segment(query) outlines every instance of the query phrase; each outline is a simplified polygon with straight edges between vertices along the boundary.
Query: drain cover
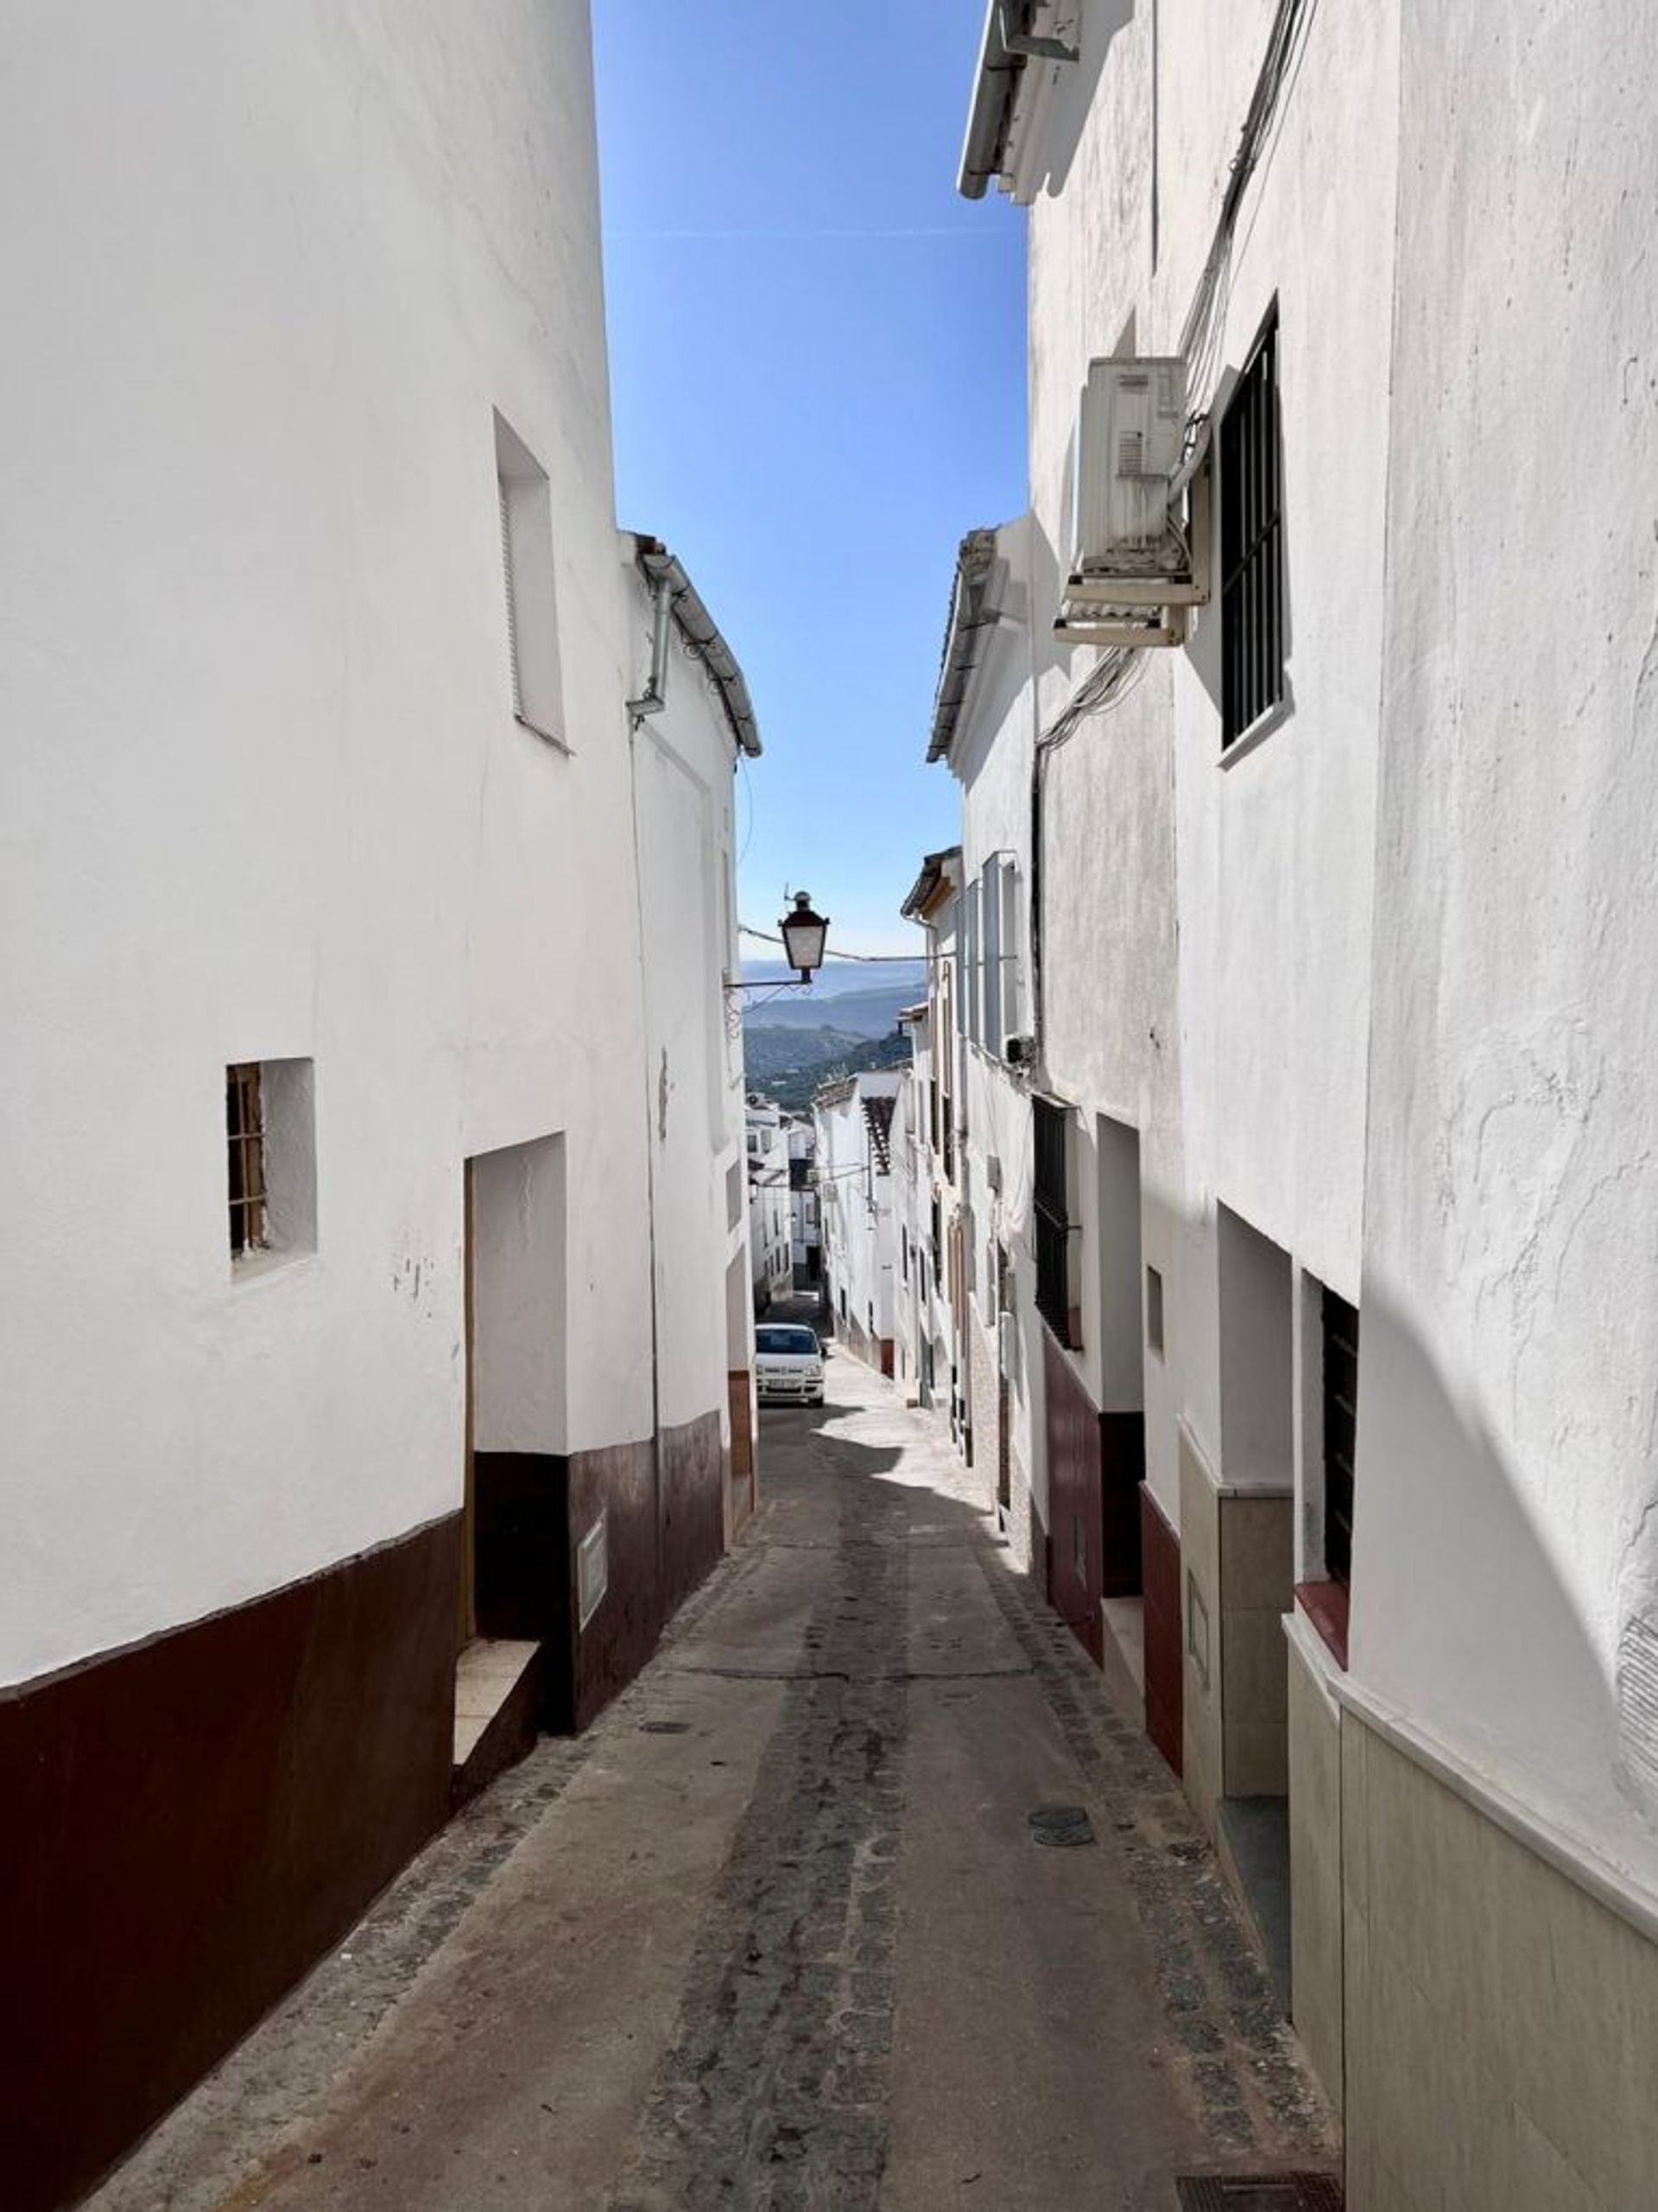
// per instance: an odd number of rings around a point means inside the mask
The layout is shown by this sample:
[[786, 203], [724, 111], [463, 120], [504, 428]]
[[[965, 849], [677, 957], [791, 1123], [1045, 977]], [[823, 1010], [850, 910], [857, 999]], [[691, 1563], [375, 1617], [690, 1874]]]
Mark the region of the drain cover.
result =
[[1073, 1848], [1092, 1844], [1097, 1840], [1088, 1815], [1085, 1808], [1075, 1806], [1040, 1807], [1027, 1816], [1035, 1843], [1052, 1848]]
[[1190, 2177], [1177, 2179], [1180, 2212], [1343, 2212], [1343, 2196], [1339, 2185], [1329, 2177], [1307, 2172], [1273, 2176]]
[[648, 1721], [640, 1724], [641, 1732], [675, 1735], [688, 1733], [690, 1724], [682, 1721]]

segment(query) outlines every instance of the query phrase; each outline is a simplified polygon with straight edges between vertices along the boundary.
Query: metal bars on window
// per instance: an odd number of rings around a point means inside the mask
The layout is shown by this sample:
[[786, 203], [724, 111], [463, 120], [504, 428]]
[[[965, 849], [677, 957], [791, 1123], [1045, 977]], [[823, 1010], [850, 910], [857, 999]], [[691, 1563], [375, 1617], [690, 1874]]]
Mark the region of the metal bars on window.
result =
[[1223, 749], [1230, 745], [1284, 696], [1284, 612], [1281, 439], [1276, 365], [1277, 322], [1274, 311], [1240, 377], [1220, 428], [1223, 708]]
[[525, 718], [517, 617], [517, 596], [513, 560], [510, 494], [506, 477], [497, 474], [503, 585], [506, 607], [512, 705], [514, 713], [521, 720]]
[[1357, 1309], [1326, 1287], [1322, 1290], [1323, 1383], [1326, 1569], [1331, 1578], [1345, 1585], [1350, 1580], [1351, 1562], [1359, 1316]]
[[1063, 1108], [1038, 1097], [1032, 1101], [1035, 1168], [1033, 1200], [1036, 1251], [1036, 1308], [1061, 1344], [1070, 1344], [1068, 1174], [1067, 1169], [1067, 1117]]
[[263, 1245], [265, 1234], [266, 1188], [260, 1063], [239, 1063], [226, 1069], [226, 1119], [229, 1175], [228, 1226], [231, 1254], [236, 1257]]

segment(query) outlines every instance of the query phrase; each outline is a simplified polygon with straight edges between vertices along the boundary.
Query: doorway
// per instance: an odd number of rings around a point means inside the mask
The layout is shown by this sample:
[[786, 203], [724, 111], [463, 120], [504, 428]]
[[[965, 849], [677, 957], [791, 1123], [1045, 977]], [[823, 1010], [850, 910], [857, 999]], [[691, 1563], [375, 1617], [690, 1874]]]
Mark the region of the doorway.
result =
[[[555, 1692], [569, 1668], [567, 1473], [565, 1448], [565, 1172], [563, 1138], [552, 1136], [472, 1157], [463, 1164], [463, 1472], [457, 1618], [455, 1767], [468, 1778], [464, 1795], [528, 1747], [543, 1715], [566, 1702]], [[543, 1651], [557, 1654], [550, 1670]]]

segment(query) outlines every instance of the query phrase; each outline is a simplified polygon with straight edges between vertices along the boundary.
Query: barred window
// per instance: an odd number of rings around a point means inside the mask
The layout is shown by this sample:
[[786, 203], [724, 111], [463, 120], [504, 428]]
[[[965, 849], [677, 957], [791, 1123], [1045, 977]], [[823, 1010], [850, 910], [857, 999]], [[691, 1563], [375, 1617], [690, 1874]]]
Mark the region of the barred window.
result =
[[232, 1256], [261, 1248], [265, 1241], [266, 1190], [264, 1127], [260, 1063], [237, 1063], [226, 1069], [226, 1121], [229, 1161], [229, 1234]]
[[1070, 1346], [1069, 1252], [1070, 1222], [1067, 1169], [1067, 1114], [1062, 1107], [1045, 1099], [1033, 1099], [1033, 1127], [1035, 1148], [1034, 1211], [1036, 1246], [1036, 1307], [1060, 1343]]
[[1326, 1570], [1331, 1579], [1346, 1585], [1351, 1576], [1354, 1502], [1354, 1476], [1359, 1316], [1357, 1309], [1329, 1289], [1322, 1290], [1323, 1385]]
[[1223, 708], [1222, 749], [1231, 745], [1284, 696], [1281, 463], [1276, 359], [1277, 321], [1275, 307], [1240, 377], [1220, 428]]

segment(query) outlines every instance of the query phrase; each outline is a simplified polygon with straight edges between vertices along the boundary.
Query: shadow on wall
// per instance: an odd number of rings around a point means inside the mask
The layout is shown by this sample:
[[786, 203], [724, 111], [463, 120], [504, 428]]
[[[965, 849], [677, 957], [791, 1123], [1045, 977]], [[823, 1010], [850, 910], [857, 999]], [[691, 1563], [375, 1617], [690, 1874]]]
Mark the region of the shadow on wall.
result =
[[[1110, 49], [1117, 35], [1132, 24], [1136, 0], [1103, 0], [1103, 3], [1080, 10], [1079, 58], [1076, 64], [1060, 66], [1055, 72], [1044, 137], [1047, 157], [1044, 186], [1049, 196], [1057, 197], [1065, 190]], [[1034, 60], [1032, 68], [1049, 66]]]
[[1581, 1834], [1585, 1805], [1623, 1835], [1632, 1870], [1658, 1882], [1658, 1672], [1647, 1656], [1658, 1653], [1658, 1512], [1641, 1515], [1618, 1581], [1615, 1651], [1603, 1651], [1559, 1562], [1559, 1542], [1541, 1519], [1490, 1425], [1471, 1404], [1459, 1404], [1417, 1333], [1386, 1297], [1371, 1291], [1361, 1307], [1351, 1664], [1357, 1679], [1437, 1736], [1441, 1716], [1472, 1737], [1458, 1746], [1471, 1763], [1568, 1830]]

